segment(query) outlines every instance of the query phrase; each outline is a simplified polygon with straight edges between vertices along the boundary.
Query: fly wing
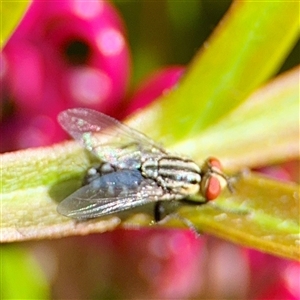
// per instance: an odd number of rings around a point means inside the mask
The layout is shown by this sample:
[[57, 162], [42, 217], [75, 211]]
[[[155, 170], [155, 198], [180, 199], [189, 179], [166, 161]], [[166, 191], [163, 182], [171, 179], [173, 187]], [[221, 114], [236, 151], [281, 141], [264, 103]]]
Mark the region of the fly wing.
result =
[[90, 109], [82, 108], [67, 109], [58, 115], [58, 120], [62, 127], [75, 139], [81, 142], [86, 149], [90, 151], [101, 160], [108, 162], [115, 166], [123, 168], [135, 168], [140, 166], [135, 164], [140, 162], [141, 154], [143, 152], [150, 152], [165, 153], [165, 150], [141, 133], [104, 114]]
[[89, 184], [80, 188], [61, 202], [58, 206], [57, 210], [60, 214], [80, 220], [84, 220], [98, 217], [120, 212], [131, 208], [152, 202], [160, 198], [163, 194], [162, 188], [149, 179], [145, 180], [138, 170], [122, 170], [105, 175], [96, 179]]

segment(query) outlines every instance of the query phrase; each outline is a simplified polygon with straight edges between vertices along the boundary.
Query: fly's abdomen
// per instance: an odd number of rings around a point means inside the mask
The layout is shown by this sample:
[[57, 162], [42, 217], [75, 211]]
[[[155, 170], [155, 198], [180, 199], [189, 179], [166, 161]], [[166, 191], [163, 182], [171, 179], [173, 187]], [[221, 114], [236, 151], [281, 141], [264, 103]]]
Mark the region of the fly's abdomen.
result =
[[201, 180], [200, 171], [199, 166], [190, 160], [177, 157], [169, 156], [165, 156], [161, 157], [155, 157], [149, 158], [143, 162], [141, 168], [142, 174], [146, 177], [153, 179], [162, 187], [175, 193], [178, 193], [182, 195], [191, 195], [197, 193], [199, 190], [199, 184]]

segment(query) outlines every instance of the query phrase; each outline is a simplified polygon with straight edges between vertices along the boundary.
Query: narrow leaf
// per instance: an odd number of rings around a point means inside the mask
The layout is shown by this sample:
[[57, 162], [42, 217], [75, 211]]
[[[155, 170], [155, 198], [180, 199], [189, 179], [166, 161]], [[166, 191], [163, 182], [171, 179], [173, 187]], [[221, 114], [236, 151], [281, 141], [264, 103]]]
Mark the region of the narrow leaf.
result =
[[242, 104], [231, 113], [205, 131], [199, 133], [192, 138], [174, 146], [174, 149], [180, 153], [187, 153], [192, 157], [201, 161], [208, 156], [212, 155], [220, 158], [224, 166], [229, 170], [236, 171], [246, 167], [256, 167], [263, 166], [285, 161], [289, 159], [299, 158], [299, 89], [299, 82], [300, 68], [298, 67], [277, 78], [253, 94]]
[[[193, 205], [184, 207], [179, 210], [180, 214], [192, 221], [198, 229], [233, 241], [237, 243], [289, 258], [299, 259], [299, 189], [296, 185], [280, 183], [257, 176], [247, 176], [242, 180], [236, 183], [236, 192], [232, 194], [225, 192], [217, 202], [217, 207], [209, 204], [197, 207]], [[130, 211], [124, 216], [110, 216], [79, 223], [73, 220], [59, 215], [56, 211], [57, 203], [81, 185], [77, 177], [56, 184], [50, 187], [38, 187], [2, 194], [1, 242], [21, 241], [34, 239], [53, 238], [75, 235], [84, 235], [96, 232], [105, 232], [113, 229], [120, 224], [122, 218], [124, 227], [149, 225], [152, 218], [152, 209], [146, 208], [149, 216], [136, 215], [137, 211], [143, 212], [145, 208], [139, 208], [134, 211]], [[184, 224], [176, 222], [176, 226], [184, 227]], [[130, 219], [131, 214], [135, 217]]]
[[[153, 105], [139, 117], [143, 120], [148, 120], [147, 124], [142, 125], [144, 132], [151, 132], [153, 124], [157, 124], [152, 136], [156, 139], [162, 139], [166, 145], [170, 145], [181, 140], [197, 135], [202, 130], [215, 122], [240, 104], [257, 88], [274, 74], [279, 68], [298, 39], [299, 33], [299, 3], [284, 1], [262, 1], [258, 2], [248, 1], [235, 1], [210, 38], [196, 56], [190, 65], [185, 77], [174, 91]], [[170, 134], [169, 124], [172, 124], [172, 134]]]

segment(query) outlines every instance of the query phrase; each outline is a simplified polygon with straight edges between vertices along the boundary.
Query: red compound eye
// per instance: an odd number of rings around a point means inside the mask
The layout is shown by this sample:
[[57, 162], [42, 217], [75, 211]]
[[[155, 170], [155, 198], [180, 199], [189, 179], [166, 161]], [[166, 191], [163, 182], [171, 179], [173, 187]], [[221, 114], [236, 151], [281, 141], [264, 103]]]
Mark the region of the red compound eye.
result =
[[211, 176], [207, 178], [207, 179], [203, 193], [205, 197], [208, 201], [216, 199], [220, 194], [221, 192], [221, 186], [220, 182], [218, 178], [214, 176]]
[[211, 167], [213, 167], [221, 171], [222, 170], [222, 166], [220, 162], [217, 158], [212, 157], [208, 159], [208, 161]]

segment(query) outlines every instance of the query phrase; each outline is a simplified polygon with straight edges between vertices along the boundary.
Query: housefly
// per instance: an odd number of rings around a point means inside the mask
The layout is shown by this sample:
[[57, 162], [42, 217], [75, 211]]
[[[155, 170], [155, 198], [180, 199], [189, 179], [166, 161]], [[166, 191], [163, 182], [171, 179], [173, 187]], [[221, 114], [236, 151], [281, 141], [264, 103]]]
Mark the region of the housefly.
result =
[[161, 220], [159, 205], [164, 201], [182, 200], [194, 196], [198, 196], [195, 201], [200, 204], [205, 203], [218, 197], [225, 183], [230, 188], [229, 178], [223, 172], [220, 162], [215, 158], [209, 158], [199, 167], [193, 160], [174, 155], [170, 153], [145, 135], [100, 112], [84, 108], [67, 109], [59, 114], [58, 120], [61, 125], [74, 139], [78, 141], [99, 160], [99, 165], [91, 168], [87, 171], [82, 187], [66, 198], [59, 204], [57, 209], [60, 214], [79, 220], [84, 220], [116, 213], [150, 203], [155, 203], [155, 221]]

